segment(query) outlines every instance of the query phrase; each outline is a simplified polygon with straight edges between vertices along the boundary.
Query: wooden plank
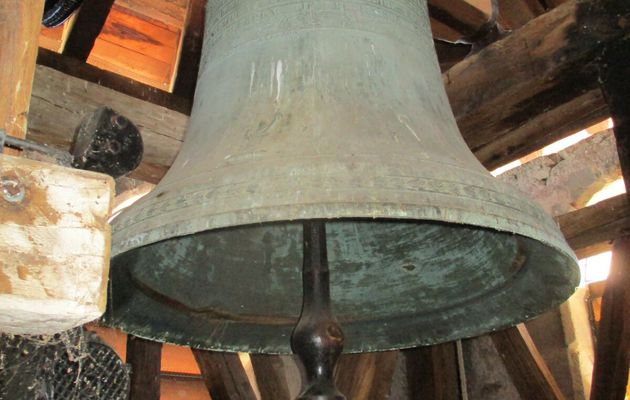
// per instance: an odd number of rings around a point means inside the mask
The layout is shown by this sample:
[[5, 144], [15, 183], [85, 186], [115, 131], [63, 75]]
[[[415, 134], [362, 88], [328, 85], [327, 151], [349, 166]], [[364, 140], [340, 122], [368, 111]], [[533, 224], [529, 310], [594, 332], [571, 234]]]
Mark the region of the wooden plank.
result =
[[202, 50], [205, 24], [205, 12], [207, 0], [190, 0], [187, 13], [185, 32], [181, 47], [180, 59], [178, 61], [178, 67], [173, 90], [173, 94], [187, 98], [192, 99], [194, 96]]
[[341, 356], [337, 365], [335, 372], [335, 382], [338, 388], [348, 399], [359, 400], [378, 400], [388, 398], [391, 390], [392, 380], [398, 357], [400, 352], [396, 351], [390, 351], [388, 352], [353, 354], [346, 354]]
[[457, 355], [457, 350], [455, 342], [451, 342], [433, 346], [416, 348], [402, 351], [405, 357], [407, 370], [407, 379], [410, 398], [413, 399], [458, 400], [461, 398], [459, 377], [458, 371], [459, 367]]
[[[88, 82], [95, 83], [105, 88], [111, 89], [123, 95], [121, 98], [128, 96], [184, 114], [189, 114], [192, 106], [192, 101], [145, 84], [109, 71], [104, 70], [62, 55], [40, 48], [37, 60], [38, 65], [51, 68], [61, 72], [66, 75]], [[38, 87], [45, 86], [49, 84], [56, 86], [56, 82], [49, 82], [40, 74], [35, 77]], [[112, 94], [112, 107], [116, 108], [117, 97]], [[56, 79], [47, 75], [47, 79]], [[61, 75], [54, 75], [61, 78]]]
[[154, 183], [158, 181], [173, 161], [180, 147], [187, 120], [185, 115], [116, 92], [110, 89], [72, 77], [46, 67], [38, 66], [35, 79], [43, 84], [36, 86], [32, 96], [31, 105], [36, 112], [31, 113], [29, 121], [30, 125], [28, 138], [63, 149], [69, 149], [75, 129], [81, 121], [83, 117], [102, 105], [107, 105], [126, 116], [139, 128], [144, 140], [144, 160], [140, 167], [132, 173], [132, 177]]
[[256, 396], [238, 355], [234, 353], [222, 353], [196, 349], [192, 349], [209, 392], [213, 400], [231, 400], [235, 399], [246, 400], [256, 400]]
[[108, 70], [123, 76], [128, 76], [132, 79], [148, 85], [154, 86], [163, 90], [167, 90], [170, 86], [171, 73], [172, 67], [170, 63], [163, 62], [145, 54], [133, 51], [116, 44], [99, 38], [95, 43], [93, 51], [88, 59], [88, 63], [100, 68]]
[[0, 331], [15, 334], [52, 334], [78, 326], [98, 318], [105, 310], [111, 231], [107, 222], [113, 201], [114, 183], [111, 177], [101, 174], [62, 167], [56, 165], [0, 154]]
[[250, 356], [257, 384], [262, 400], [291, 400], [288, 384], [285, 374], [285, 369], [283, 361], [279, 356], [273, 355], [252, 354]]
[[126, 358], [126, 363], [131, 365], [130, 400], [160, 400], [160, 382], [161, 356], [162, 344], [129, 335], [127, 339]]
[[586, 207], [558, 217], [556, 219], [568, 243], [574, 251], [578, 251], [602, 243], [608, 242], [626, 235], [630, 230], [630, 205], [625, 194], [602, 201], [592, 206]]
[[91, 52], [96, 40], [103, 28], [115, 0], [84, 0], [76, 18], [72, 31], [68, 37], [64, 50], [64, 54], [82, 61], [86, 61]]
[[101, 39], [141, 54], [148, 55], [156, 59], [166, 63], [174, 63], [177, 54], [177, 50], [180, 40], [180, 29], [156, 21], [150, 20], [143, 16], [137, 15], [122, 7], [114, 5], [107, 21], [99, 37]]
[[[0, 128], [6, 131], [8, 135], [21, 138], [25, 137], [27, 130], [27, 118], [34, 73], [39, 31], [44, 7], [44, 0], [3, 0], [0, 4], [0, 53]], [[8, 154], [17, 154], [13, 152]]]
[[630, 285], [630, 237], [626, 237], [614, 241], [611, 269], [602, 298], [601, 311], [601, 318], [598, 331], [591, 394], [590, 400], [623, 400], [626, 396], [630, 358], [630, 293], [628, 289]]
[[617, 0], [611, 1], [588, 0], [584, 1], [571, 1], [537, 18], [522, 28], [454, 66], [444, 74], [445, 85], [460, 129], [470, 148], [487, 168], [493, 169], [523, 156], [575, 131], [576, 126], [585, 127], [606, 118], [610, 114], [598, 88], [596, 62], [603, 45], [616, 41], [630, 32], [630, 26], [623, 21], [630, 19], [630, 3]]
[[152, 19], [177, 28], [183, 28], [186, 17], [186, 13], [187, 5], [189, 0], [162, 0], [158, 1], [152, 0], [116, 0], [116, 4]]
[[489, 334], [498, 351], [515, 386], [523, 399], [551, 400], [564, 399], [563, 395], [542, 357], [539, 353], [524, 325], [522, 324], [515, 327]]

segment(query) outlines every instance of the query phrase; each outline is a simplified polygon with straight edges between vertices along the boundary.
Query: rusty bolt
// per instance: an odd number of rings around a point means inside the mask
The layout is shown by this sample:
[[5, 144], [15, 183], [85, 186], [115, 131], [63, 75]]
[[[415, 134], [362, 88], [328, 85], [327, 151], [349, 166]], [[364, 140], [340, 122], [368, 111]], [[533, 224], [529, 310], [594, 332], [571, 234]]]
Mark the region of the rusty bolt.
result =
[[13, 203], [18, 203], [24, 200], [25, 194], [25, 189], [22, 183], [18, 179], [14, 178], [2, 177], [0, 180], [0, 187], [3, 198], [8, 202]]

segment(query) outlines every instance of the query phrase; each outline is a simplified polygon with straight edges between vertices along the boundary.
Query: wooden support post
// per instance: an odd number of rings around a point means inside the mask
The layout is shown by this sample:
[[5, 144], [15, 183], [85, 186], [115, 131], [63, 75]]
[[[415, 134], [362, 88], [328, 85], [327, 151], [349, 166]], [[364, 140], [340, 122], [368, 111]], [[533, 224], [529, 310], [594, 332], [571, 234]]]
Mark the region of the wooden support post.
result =
[[284, 364], [282, 360], [279, 356], [271, 355], [266, 355], [252, 354], [250, 356], [259, 391], [262, 400], [291, 400], [288, 386], [285, 374]]
[[348, 399], [357, 400], [379, 400], [388, 398], [391, 388], [393, 375], [400, 351], [388, 351], [388, 352], [354, 354], [342, 355], [337, 366], [335, 373], [335, 382], [338, 388]]
[[408, 385], [411, 399], [457, 400], [461, 399], [459, 376], [459, 367], [456, 344], [455, 342], [450, 342], [433, 346], [416, 348], [402, 351], [406, 358], [407, 376]]
[[630, 359], [630, 235], [614, 241], [611, 268], [602, 299], [601, 308], [601, 317], [598, 332], [590, 400], [623, 400], [626, 396]]
[[115, 0], [84, 0], [75, 21], [74, 25], [65, 45], [64, 54], [84, 62], [87, 60], [90, 53], [98, 36], [102, 30]]
[[501, 357], [512, 380], [522, 399], [553, 400], [560, 400], [564, 397], [547, 366], [532, 340], [525, 326], [521, 324], [517, 326], [490, 334], [494, 344]]
[[8, 135], [24, 138], [27, 130], [27, 119], [35, 69], [39, 35], [44, 6], [44, 0], [1, 0], [0, 5], [0, 128], [6, 131]]
[[256, 400], [256, 396], [238, 355], [234, 353], [221, 353], [196, 349], [192, 349], [193, 353], [198, 364], [212, 400], [231, 400], [235, 399], [244, 400]]
[[199, 70], [204, 33], [206, 9], [207, 0], [189, 0], [185, 31], [184, 37], [181, 46], [180, 56], [178, 61], [179, 65], [175, 79], [175, 84], [173, 90], [174, 95], [189, 99], [193, 99]]
[[[598, 331], [591, 394], [591, 400], [621, 400], [625, 398], [630, 364], [630, 286], [630, 236], [626, 236], [615, 241], [613, 245], [613, 258], [610, 272], [602, 299], [600, 327]], [[613, 44], [605, 49], [602, 66], [601, 76], [602, 88], [615, 125], [614, 130], [621, 167], [626, 187], [630, 190], [630, 83], [628, 79], [630, 72], [630, 39], [626, 39]]]
[[130, 400], [160, 400], [160, 382], [161, 356], [162, 344], [128, 335], [127, 340], [126, 363], [131, 365], [132, 370], [130, 387]]

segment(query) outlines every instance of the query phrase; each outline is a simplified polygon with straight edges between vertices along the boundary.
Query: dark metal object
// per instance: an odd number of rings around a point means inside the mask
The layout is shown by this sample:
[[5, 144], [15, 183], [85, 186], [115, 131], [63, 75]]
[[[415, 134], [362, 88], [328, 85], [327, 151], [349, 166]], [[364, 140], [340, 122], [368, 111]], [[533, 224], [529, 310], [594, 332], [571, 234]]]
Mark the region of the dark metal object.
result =
[[343, 349], [344, 337], [340, 326], [334, 317], [331, 309], [327, 252], [325, 222], [321, 220], [303, 222], [303, 249], [304, 253], [303, 276], [303, 301], [302, 312], [291, 338], [292, 349], [299, 357], [306, 369], [307, 382], [304, 392], [298, 397], [302, 400], [342, 400], [346, 398], [336, 389], [333, 379], [334, 368]]
[[76, 168], [106, 173], [116, 178], [124, 175], [135, 169], [141, 163], [143, 152], [143, 142], [139, 131], [131, 121], [108, 107], [103, 106], [99, 108], [85, 118], [77, 129], [73, 146], [71, 150], [73, 157], [72, 166]]
[[6, 131], [0, 130], [0, 153], [3, 153], [3, 147], [5, 146], [20, 150], [31, 151], [40, 153], [52, 157], [61, 165], [65, 165], [69, 166], [71, 163], [71, 155], [67, 152], [26, 140], [6, 135]]
[[114, 351], [98, 339], [95, 335], [77, 329], [49, 337], [27, 337], [8, 335], [0, 335], [0, 399], [69, 400], [127, 400], [129, 391], [129, 375], [123, 363]]
[[64, 23], [82, 4], [83, 0], [46, 0], [42, 22], [43, 25], [50, 28], [58, 26]]

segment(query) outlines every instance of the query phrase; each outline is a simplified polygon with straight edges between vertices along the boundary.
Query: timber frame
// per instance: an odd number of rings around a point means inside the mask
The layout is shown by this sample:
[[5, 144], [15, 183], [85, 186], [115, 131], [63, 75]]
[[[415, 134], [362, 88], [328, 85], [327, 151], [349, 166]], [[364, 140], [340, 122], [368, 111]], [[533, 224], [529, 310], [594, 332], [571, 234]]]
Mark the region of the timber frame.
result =
[[[475, 155], [490, 170], [515, 160], [612, 115], [624, 179], [630, 184], [630, 89], [627, 78], [630, 74], [630, 4], [624, 0], [500, 0], [499, 24], [512, 31], [471, 56], [471, 43], [452, 43], [463, 37], [474, 37], [488, 22], [488, 16], [462, 0], [429, 0], [438, 57], [442, 63], [445, 87], [462, 134]], [[20, 109], [13, 114], [28, 115], [28, 133], [25, 120], [8, 132], [67, 150], [78, 120], [102, 102], [124, 111], [141, 128], [145, 142], [145, 160], [131, 177], [147, 183], [157, 183], [169, 168], [180, 147], [193, 100], [203, 38], [205, 0], [190, 0], [178, 69], [172, 93], [97, 68], [85, 62], [114, 1], [88, 0], [101, 6], [80, 13], [75, 23], [88, 31], [70, 33], [66, 50], [61, 54], [39, 48], [29, 111], [23, 100], [10, 104]], [[626, 194], [556, 218], [573, 249], [578, 252], [614, 248], [613, 272], [603, 296], [602, 316], [591, 399], [619, 399], [627, 384], [630, 334], [629, 256], [630, 208]], [[406, 364], [408, 386], [413, 393], [433, 393], [435, 398], [452, 399], [465, 398], [466, 382], [460, 343], [450, 343], [429, 348], [381, 353], [343, 356], [334, 379], [354, 399], [382, 399], [389, 393], [397, 364]], [[490, 335], [522, 398], [559, 399], [563, 396], [523, 325]], [[257, 398], [237, 356], [196, 350], [194, 354], [206, 385], [214, 399]], [[135, 367], [132, 400], [159, 399], [160, 345], [139, 339], [128, 341], [128, 362]], [[251, 356], [258, 390], [263, 399], [288, 399], [289, 391], [284, 372], [286, 363], [272, 356]], [[10, 1], [24, 13], [37, 12], [23, 7], [30, 2]], [[5, 61], [1, 77], [17, 73], [15, 68], [8, 72]], [[2, 111], [9, 108], [0, 102], [0, 119], [7, 120]], [[0, 17], [7, 11], [0, 5]]]

